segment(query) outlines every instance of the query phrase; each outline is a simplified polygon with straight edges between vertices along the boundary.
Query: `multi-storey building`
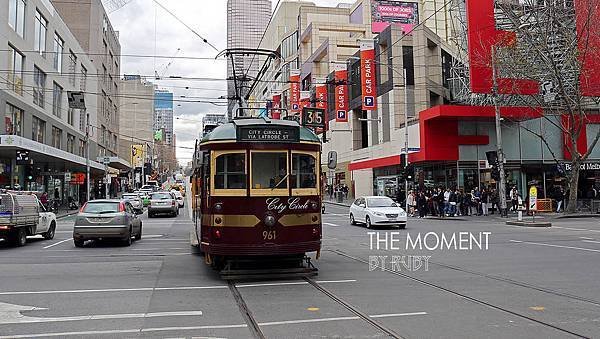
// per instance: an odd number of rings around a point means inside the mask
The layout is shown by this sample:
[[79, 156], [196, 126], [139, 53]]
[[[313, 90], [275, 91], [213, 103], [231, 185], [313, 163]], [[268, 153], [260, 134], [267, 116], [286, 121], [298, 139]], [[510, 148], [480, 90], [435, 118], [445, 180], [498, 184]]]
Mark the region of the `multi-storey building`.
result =
[[220, 125], [226, 122], [226, 116], [223, 114], [216, 114], [211, 113], [204, 115], [202, 119], [202, 130], [199, 134], [199, 139], [202, 139], [204, 135], [205, 135], [210, 132], [219, 125]]
[[[57, 192], [63, 200], [68, 196], [85, 199], [86, 163], [86, 116], [89, 116], [89, 126], [96, 126], [98, 122], [96, 67], [51, 3], [41, 0], [9, 0], [0, 3], [0, 45], [4, 52], [0, 62], [0, 112], [4, 117], [0, 122], [0, 186], [37, 191]], [[89, 142], [92, 178], [100, 178], [105, 166], [95, 161], [98, 148], [97, 133], [93, 129]], [[70, 109], [66, 95], [72, 91], [83, 91], [87, 110]], [[22, 152], [28, 152], [29, 159], [24, 159]], [[20, 154], [18, 162], [14, 153]]]
[[[227, 0], [227, 48], [245, 48], [254, 49], [258, 47], [267, 25], [271, 16], [271, 0]], [[228, 89], [228, 95], [230, 99], [228, 103], [228, 119], [232, 117], [237, 101], [231, 98], [235, 97], [236, 91], [233, 79], [234, 69], [236, 73], [236, 77], [240, 79], [245, 78], [254, 79], [262, 65], [259, 62], [258, 57], [251, 55], [246, 56], [236, 55], [233, 61], [228, 58], [227, 65]], [[247, 88], [240, 85], [238, 80], [239, 94], [243, 96], [247, 93]], [[247, 81], [243, 81], [245, 85], [250, 86], [251, 79]]]
[[154, 95], [154, 120], [153, 127], [154, 131], [162, 130], [162, 140], [168, 145], [172, 145], [173, 141], [173, 93], [166, 90], [162, 90], [156, 89]]
[[[56, 9], [83, 49], [89, 56], [97, 70], [95, 75], [99, 79], [97, 93], [98, 120], [97, 124], [99, 139], [99, 146], [96, 155], [100, 157], [109, 156], [116, 156], [118, 152], [118, 147], [120, 100], [119, 92], [121, 47], [118, 37], [118, 32], [115, 32], [103, 6], [101, 0], [89, 0], [91, 1], [77, 2], [76, 6], [72, 2], [58, 1], [52, 1]], [[125, 168], [117, 162], [110, 166]]]
[[152, 144], [153, 140], [154, 120], [154, 84], [143, 79], [138, 75], [125, 75], [120, 82], [121, 100], [121, 116], [119, 120], [119, 156], [131, 162], [132, 152], [132, 145], [143, 145]]

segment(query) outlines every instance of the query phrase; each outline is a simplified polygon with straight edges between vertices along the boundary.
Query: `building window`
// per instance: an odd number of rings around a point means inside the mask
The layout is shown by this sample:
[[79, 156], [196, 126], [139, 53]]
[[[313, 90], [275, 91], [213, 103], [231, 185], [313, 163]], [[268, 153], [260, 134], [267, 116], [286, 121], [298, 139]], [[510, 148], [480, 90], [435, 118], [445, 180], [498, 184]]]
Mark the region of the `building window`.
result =
[[24, 37], [25, 8], [26, 2], [25, 0], [9, 0], [9, 25], [20, 37]]
[[46, 122], [34, 116], [32, 118], [32, 140], [42, 143], [44, 143], [45, 132], [45, 128]]
[[75, 136], [71, 135], [72, 134], [67, 134], [67, 151], [70, 153], [74, 154], [75, 150]]
[[34, 103], [43, 109], [45, 106], [45, 94], [46, 74], [42, 71], [36, 66], [34, 66], [34, 78], [33, 99]]
[[68, 112], [67, 120], [68, 124], [72, 126], [74, 126], [75, 116], [75, 109], [73, 108], [68, 108], [67, 114]]
[[80, 89], [81, 91], [85, 91], [86, 90], [87, 76], [87, 69], [82, 65], [80, 70], [81, 74], [80, 85]]
[[113, 148], [116, 149], [117, 147], [118, 142], [117, 140], [117, 136], [115, 133], [113, 136]]
[[61, 148], [62, 130], [58, 128], [53, 126], [52, 129], [52, 146], [55, 148], [59, 149]]
[[106, 145], [106, 127], [102, 125], [101, 128], [101, 143], [104, 145]]
[[7, 103], [6, 105], [5, 120], [5, 130], [6, 134], [11, 135], [15, 135], [22, 136], [22, 124], [24, 111], [15, 106]]
[[18, 94], [22, 95], [23, 89], [23, 74], [24, 56], [18, 51], [13, 47], [9, 45], [9, 60], [8, 71], [9, 69], [8, 78], [8, 82], [9, 88], [16, 92]]
[[46, 38], [48, 22], [42, 15], [39, 11], [36, 11], [35, 24], [35, 36], [34, 47], [36, 51], [40, 53], [40, 55], [45, 56], [46, 44]]
[[86, 155], [86, 142], [83, 140], [79, 140], [79, 144], [78, 155], [82, 157], [85, 157]]
[[73, 51], [70, 51], [69, 56], [69, 81], [71, 85], [75, 86], [76, 78], [76, 72], [77, 58]]
[[80, 110], [79, 119], [79, 129], [80, 131], [85, 132], [86, 126], [86, 111], [84, 110]]
[[102, 83], [105, 87], [107, 76], [107, 70], [105, 66], [103, 64], [102, 69], [103, 67]]
[[54, 82], [53, 91], [53, 115], [57, 116], [57, 117], [61, 118], [62, 103], [63, 89], [63, 88], [59, 86], [56, 82]]
[[53, 47], [54, 55], [54, 62], [53, 64], [55, 69], [60, 73], [62, 72], [62, 57], [64, 49], [64, 41], [59, 35], [55, 33], [54, 36], [54, 49]]

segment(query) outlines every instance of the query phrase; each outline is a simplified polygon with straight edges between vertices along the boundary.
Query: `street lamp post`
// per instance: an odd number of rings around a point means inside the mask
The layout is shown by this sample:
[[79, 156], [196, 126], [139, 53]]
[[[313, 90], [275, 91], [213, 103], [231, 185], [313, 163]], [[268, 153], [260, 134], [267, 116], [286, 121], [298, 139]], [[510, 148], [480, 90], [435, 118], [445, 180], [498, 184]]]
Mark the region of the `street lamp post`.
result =
[[492, 46], [492, 75], [493, 81], [492, 94], [495, 111], [495, 125], [497, 140], [498, 167], [500, 179], [498, 190], [498, 193], [500, 201], [500, 212], [503, 217], [507, 217], [506, 185], [506, 181], [504, 165], [505, 158], [502, 141], [501, 120], [501, 114], [498, 99], [499, 92], [498, 90], [496, 56], [496, 50], [495, 46]]

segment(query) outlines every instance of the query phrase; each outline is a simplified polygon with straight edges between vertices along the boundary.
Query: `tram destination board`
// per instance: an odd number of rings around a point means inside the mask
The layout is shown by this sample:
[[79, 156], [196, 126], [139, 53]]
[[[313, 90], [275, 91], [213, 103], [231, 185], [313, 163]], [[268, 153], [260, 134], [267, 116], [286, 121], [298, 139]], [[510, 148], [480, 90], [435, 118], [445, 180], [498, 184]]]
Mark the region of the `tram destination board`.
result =
[[294, 143], [299, 142], [299, 127], [289, 126], [239, 126], [237, 132], [237, 141], [242, 142], [267, 142], [290, 143]]

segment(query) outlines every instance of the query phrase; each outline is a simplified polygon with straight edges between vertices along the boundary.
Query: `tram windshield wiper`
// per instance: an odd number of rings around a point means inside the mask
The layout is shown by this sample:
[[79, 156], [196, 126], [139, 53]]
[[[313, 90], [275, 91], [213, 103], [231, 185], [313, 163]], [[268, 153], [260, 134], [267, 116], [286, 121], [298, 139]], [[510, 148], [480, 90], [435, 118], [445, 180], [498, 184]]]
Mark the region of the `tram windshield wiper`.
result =
[[271, 192], [272, 191], [276, 188], [285, 180], [286, 180], [289, 175], [289, 173], [287, 173], [280, 181], [271, 188]]

